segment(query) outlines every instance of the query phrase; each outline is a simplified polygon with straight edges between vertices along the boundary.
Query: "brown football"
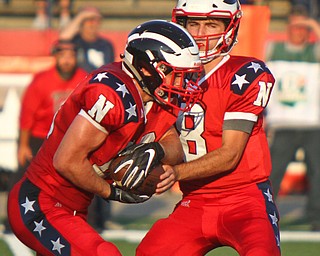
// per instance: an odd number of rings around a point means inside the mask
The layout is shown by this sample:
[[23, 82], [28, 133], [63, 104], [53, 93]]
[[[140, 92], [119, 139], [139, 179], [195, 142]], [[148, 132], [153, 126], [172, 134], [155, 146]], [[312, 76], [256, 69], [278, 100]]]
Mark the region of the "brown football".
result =
[[[163, 172], [164, 174], [164, 168], [163, 170], [162, 165], [158, 165], [150, 172], [141, 185], [137, 188], [130, 191], [136, 194], [147, 195], [151, 196], [155, 193], [156, 187], [160, 180], [160, 176]], [[122, 160], [124, 156], [115, 158], [111, 163], [109, 167], [110, 175], [111, 177], [119, 187], [122, 187], [121, 180], [127, 170], [126, 166], [123, 166], [116, 174], [115, 172], [116, 168], [121, 160]]]
[[125, 156], [120, 156], [115, 158], [110, 162], [109, 169], [110, 175], [113, 181], [120, 187], [122, 187], [121, 180], [124, 175], [126, 172], [128, 167], [125, 166], [122, 168], [116, 173], [115, 174], [116, 168], [120, 162]]
[[151, 171], [143, 182], [137, 189], [133, 190], [134, 193], [144, 195], [148, 195], [150, 196], [154, 194], [158, 183], [160, 182], [160, 177], [164, 172], [164, 168], [163, 170], [162, 165], [158, 165]]

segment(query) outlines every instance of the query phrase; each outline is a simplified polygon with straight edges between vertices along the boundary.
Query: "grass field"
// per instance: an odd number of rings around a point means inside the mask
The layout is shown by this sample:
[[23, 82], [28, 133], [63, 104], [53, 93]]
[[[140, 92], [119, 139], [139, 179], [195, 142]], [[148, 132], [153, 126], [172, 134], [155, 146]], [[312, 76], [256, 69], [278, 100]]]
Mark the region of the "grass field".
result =
[[[320, 251], [320, 242], [285, 242], [281, 244], [282, 248], [282, 256], [318, 256]], [[120, 250], [123, 256], [135, 256], [135, 249], [138, 243], [132, 243], [124, 241], [119, 240], [113, 241]], [[230, 248], [224, 247], [225, 248], [220, 248], [213, 251], [207, 254], [207, 256], [238, 256], [237, 252]], [[4, 241], [0, 239], [0, 256], [15, 256], [11, 252], [8, 247]]]
[[[282, 256], [316, 256], [320, 255], [320, 242], [303, 241], [299, 242], [295, 241], [291, 242], [287, 242], [287, 240], [281, 243]], [[126, 219], [117, 219], [118, 223], [121, 223], [123, 227], [127, 230], [147, 230], [151, 227], [155, 220], [152, 218], [143, 218], [141, 219], [135, 219], [134, 221]], [[123, 256], [135, 256], [135, 250], [138, 244], [139, 243], [129, 242], [125, 240], [108, 240], [115, 244], [120, 250]], [[222, 247], [215, 250], [207, 254], [206, 256], [238, 256], [238, 253], [234, 249], [226, 247]], [[287, 230], [297, 229], [308, 231], [310, 227], [303, 221], [293, 223], [289, 221], [283, 221], [282, 226]], [[10, 250], [7, 244], [0, 238], [0, 256], [14, 256]]]
[[[283, 214], [280, 224], [282, 231], [292, 231], [290, 232], [298, 231], [298, 235], [292, 238], [296, 240], [293, 241], [289, 239], [283, 239], [281, 244], [282, 252], [282, 256], [316, 256], [320, 255], [320, 239], [319, 237], [320, 233], [309, 233], [313, 237], [305, 242], [302, 239], [310, 236], [301, 235], [299, 232], [309, 231], [311, 227], [307, 220], [303, 216], [303, 214], [295, 215], [289, 214], [302, 211], [304, 204], [302, 204], [298, 207], [292, 208], [292, 211], [287, 214]], [[148, 212], [148, 208], [143, 208], [146, 212], [147, 216], [138, 216], [130, 217], [119, 214], [118, 218], [113, 218], [113, 222], [120, 224], [124, 230], [129, 230], [144, 231], [150, 229], [152, 225], [157, 219], [153, 216], [152, 212]], [[122, 236], [113, 236], [106, 239], [115, 243], [115, 244], [120, 250], [123, 256], [135, 256], [135, 250], [138, 244], [133, 242], [127, 242], [130, 241], [139, 241], [137, 240], [126, 240], [125, 236], [121, 235]], [[219, 248], [207, 254], [206, 256], [238, 256], [238, 253], [231, 248], [223, 247], [224, 248]], [[7, 244], [3, 241], [0, 233], [0, 256], [14, 256]], [[282, 202], [285, 207], [290, 207], [304, 199], [300, 197], [287, 197], [285, 203], [289, 202], [291, 204], [285, 204]], [[156, 205], [150, 205], [147, 207], [157, 209], [160, 207], [164, 207], [162, 201], [158, 201]], [[128, 210], [126, 207], [126, 211], [133, 213], [132, 208]], [[315, 235], [317, 239], [313, 239]], [[113, 240], [115, 239], [123, 239], [121, 240]], [[106, 233], [110, 234], [108, 231]], [[167, 255], [171, 256], [175, 255]]]
[[[282, 243], [282, 256], [318, 256], [320, 252], [320, 243], [312, 242], [284, 242], [286, 243]], [[123, 255], [124, 256], [134, 256], [135, 249], [137, 245], [137, 244], [125, 242], [126, 241], [114, 241], [114, 242], [120, 250]], [[215, 250], [207, 254], [207, 256], [237, 256], [239, 255], [236, 251], [231, 248], [224, 247]]]

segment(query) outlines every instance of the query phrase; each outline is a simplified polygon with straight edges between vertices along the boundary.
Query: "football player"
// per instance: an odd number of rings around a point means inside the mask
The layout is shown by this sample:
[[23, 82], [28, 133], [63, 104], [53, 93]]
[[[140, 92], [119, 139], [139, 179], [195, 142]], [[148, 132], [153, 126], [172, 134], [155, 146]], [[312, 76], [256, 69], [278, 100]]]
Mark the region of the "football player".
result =
[[147, 146], [155, 151], [151, 161], [175, 164], [183, 159], [182, 148], [177, 134], [173, 126], [176, 120], [175, 110], [191, 107], [202, 93], [197, 83], [202, 69], [197, 44], [184, 28], [172, 22], [156, 20], [141, 24], [129, 34], [126, 47], [121, 61], [105, 65], [88, 75], [77, 87], [57, 112], [46, 140], [23, 177], [11, 190], [8, 201], [8, 215], [13, 232], [24, 244], [36, 251], [38, 255], [121, 255], [118, 249], [111, 243], [104, 240], [86, 221], [87, 209], [94, 195], [124, 203], [142, 203], [150, 197], [142, 195], [136, 195], [113, 186], [104, 177], [107, 172], [110, 160], [129, 144], [140, 142], [149, 142]]
[[279, 215], [273, 197], [269, 177], [271, 170], [271, 160], [266, 135], [263, 129], [263, 112], [268, 102], [275, 79], [263, 61], [251, 57], [233, 56], [229, 53], [237, 41], [237, 35], [242, 12], [239, 2], [235, 0], [179, 0], [173, 11], [173, 21], [185, 26], [198, 43], [201, 59], [204, 65], [205, 74], [199, 82], [205, 89], [202, 99], [188, 111], [180, 115], [177, 125], [187, 162], [172, 166], [164, 165], [166, 172], [162, 176], [163, 181], [158, 184], [157, 193], [162, 192], [171, 186], [173, 180], [178, 180], [184, 196], [170, 216], [155, 223], [137, 249], [137, 255], [203, 255], [219, 246], [231, 246], [241, 255], [280, 256]]

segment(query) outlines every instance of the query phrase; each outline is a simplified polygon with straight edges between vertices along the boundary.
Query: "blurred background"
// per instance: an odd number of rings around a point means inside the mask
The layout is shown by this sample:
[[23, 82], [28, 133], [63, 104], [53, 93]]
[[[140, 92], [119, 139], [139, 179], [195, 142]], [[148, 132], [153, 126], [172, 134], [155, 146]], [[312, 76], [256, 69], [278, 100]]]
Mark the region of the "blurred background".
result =
[[[35, 74], [51, 67], [55, 60], [51, 53], [52, 46], [59, 36], [81, 10], [89, 6], [97, 8], [102, 16], [99, 32], [100, 36], [111, 42], [114, 50], [114, 59], [119, 61], [119, 56], [125, 45], [126, 36], [136, 25], [151, 19], [171, 19], [171, 12], [176, 2], [175, 0], [77, 0], [70, 1], [58, 0], [39, 1], [35, 0], [0, 0], [0, 220], [1, 230], [5, 231], [6, 207], [6, 200], [10, 177], [18, 168], [17, 156], [19, 131], [19, 119], [21, 100], [25, 89], [31, 82]], [[244, 14], [240, 25], [239, 42], [231, 53], [257, 57], [267, 62], [266, 53], [267, 45], [271, 42], [282, 42], [287, 40], [287, 20], [293, 5], [303, 5], [311, 17], [319, 21], [319, 1], [307, 0], [294, 1], [290, 0], [243, 1], [242, 7]], [[309, 182], [304, 157], [303, 147], [298, 149], [296, 157], [287, 165], [284, 176], [278, 189], [279, 193], [277, 199], [281, 217], [282, 230], [310, 231], [312, 227], [305, 217], [305, 209], [308, 199]], [[125, 206], [114, 203], [111, 208], [111, 221], [107, 228], [116, 230], [131, 229], [148, 229], [155, 219], [165, 216], [170, 213], [180, 196], [179, 191], [176, 186], [172, 191], [154, 198], [142, 206]], [[318, 40], [317, 36], [311, 30], [310, 43]], [[317, 87], [319, 87], [318, 72], [316, 75]]]

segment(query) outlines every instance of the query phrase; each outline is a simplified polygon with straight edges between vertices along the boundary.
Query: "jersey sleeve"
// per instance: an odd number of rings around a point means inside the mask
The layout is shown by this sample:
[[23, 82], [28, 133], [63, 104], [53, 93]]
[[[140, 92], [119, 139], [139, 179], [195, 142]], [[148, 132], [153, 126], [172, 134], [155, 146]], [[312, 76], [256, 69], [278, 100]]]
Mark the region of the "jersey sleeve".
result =
[[88, 79], [87, 86], [83, 86], [83, 94], [81, 97], [81, 109], [79, 114], [83, 116], [100, 130], [104, 132], [111, 132], [130, 122], [138, 122], [139, 115], [135, 100], [125, 84], [120, 80], [111, 74], [104, 72], [103, 73], [99, 73]]
[[230, 83], [230, 93], [228, 97], [228, 103], [225, 115], [223, 120], [233, 120], [231, 119], [246, 120], [256, 122], [259, 116], [267, 105], [275, 81], [273, 75], [262, 61], [252, 61], [244, 65], [233, 74]]

